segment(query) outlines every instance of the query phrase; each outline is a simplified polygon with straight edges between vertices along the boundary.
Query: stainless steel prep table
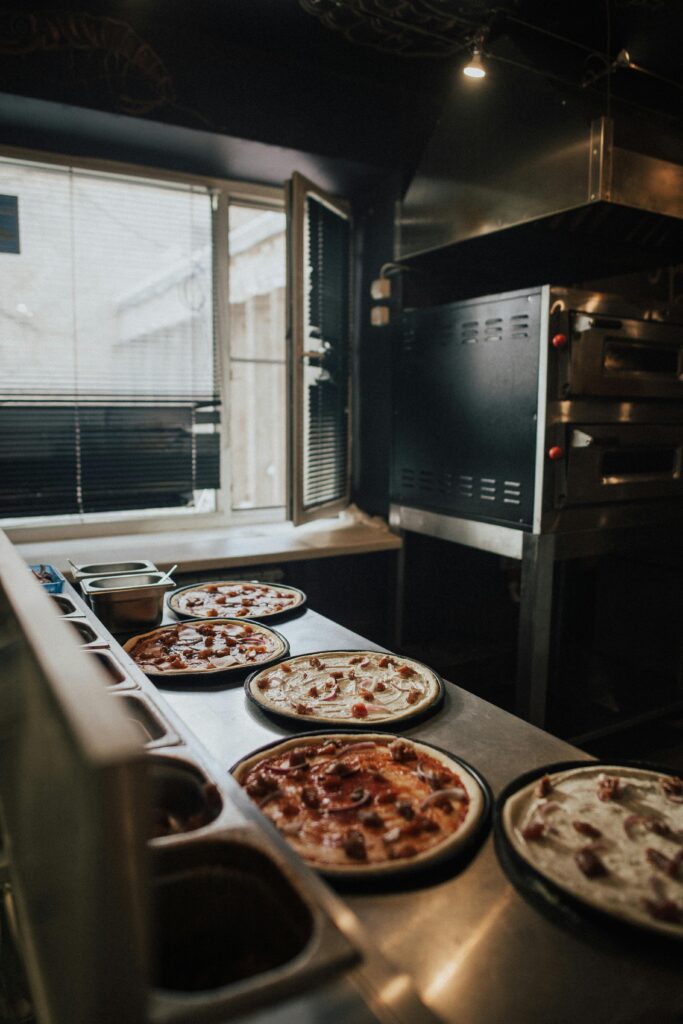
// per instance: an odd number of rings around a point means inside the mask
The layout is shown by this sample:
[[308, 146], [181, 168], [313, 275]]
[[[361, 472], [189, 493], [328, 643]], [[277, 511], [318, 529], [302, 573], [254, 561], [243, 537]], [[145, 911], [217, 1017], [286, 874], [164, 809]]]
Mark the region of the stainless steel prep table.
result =
[[[411, 974], [425, 1002], [446, 1021], [461, 1024], [573, 1024], [578, 1021], [593, 1024], [681, 1024], [683, 1020], [683, 947], [677, 942], [652, 941], [623, 929], [621, 935], [592, 926], [576, 932], [547, 919], [520, 896], [503, 874], [490, 837], [460, 874], [422, 887], [353, 895], [346, 887], [343, 898], [362, 921], [378, 948], [396, 967]], [[404, 734], [437, 744], [463, 757], [483, 773], [496, 795], [510, 779], [537, 766], [588, 755], [448, 682], [444, 706], [432, 717]], [[227, 767], [257, 747], [296, 731], [278, 726], [246, 700], [242, 683], [214, 689], [162, 689], [164, 697], [214, 757]], [[309, 609], [304, 614], [275, 626], [289, 641], [292, 655], [341, 648], [382, 649]]]

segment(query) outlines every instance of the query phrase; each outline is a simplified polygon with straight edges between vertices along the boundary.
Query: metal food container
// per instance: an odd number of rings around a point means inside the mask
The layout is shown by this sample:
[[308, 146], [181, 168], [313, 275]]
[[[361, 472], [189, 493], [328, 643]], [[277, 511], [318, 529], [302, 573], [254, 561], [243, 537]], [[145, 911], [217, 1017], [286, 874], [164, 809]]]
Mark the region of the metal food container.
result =
[[60, 572], [52, 565], [40, 564], [38, 565], [30, 565], [29, 569], [44, 589], [49, 593], [57, 594], [62, 592], [64, 584], [64, 578]]
[[83, 579], [90, 577], [97, 577], [156, 572], [157, 568], [155, 564], [147, 560], [125, 560], [127, 561], [78, 564], [71, 562], [72, 568], [71, 576], [74, 582], [79, 582]]
[[153, 572], [83, 578], [81, 582], [81, 590], [95, 613], [104, 626], [114, 632], [121, 632], [144, 627], [154, 627], [160, 624], [163, 614], [164, 594], [176, 586], [166, 573], [155, 571]]

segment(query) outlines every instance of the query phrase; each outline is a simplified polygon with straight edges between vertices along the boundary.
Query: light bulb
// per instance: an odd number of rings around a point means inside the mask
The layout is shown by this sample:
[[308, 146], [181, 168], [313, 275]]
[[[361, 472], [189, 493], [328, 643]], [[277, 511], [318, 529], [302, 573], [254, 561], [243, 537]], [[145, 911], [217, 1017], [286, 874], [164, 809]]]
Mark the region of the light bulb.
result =
[[483, 65], [480, 52], [478, 49], [474, 49], [471, 59], [468, 62], [463, 69], [464, 75], [470, 78], [480, 79], [486, 77], [486, 71]]

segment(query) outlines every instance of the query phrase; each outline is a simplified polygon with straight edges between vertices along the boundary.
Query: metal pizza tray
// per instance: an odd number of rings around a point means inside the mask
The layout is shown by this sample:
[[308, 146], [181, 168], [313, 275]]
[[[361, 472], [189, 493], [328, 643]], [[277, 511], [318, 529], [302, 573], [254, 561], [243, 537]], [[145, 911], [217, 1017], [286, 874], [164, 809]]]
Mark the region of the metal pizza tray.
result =
[[[152, 682], [159, 686], [171, 688], [175, 686], [199, 688], [203, 685], [210, 688], [235, 681], [242, 681], [245, 675], [253, 671], [253, 664], [244, 664], [225, 668], [209, 669], [202, 671], [190, 670], [179, 670], [156, 672], [138, 666]], [[271, 666], [289, 655], [289, 644], [286, 638], [274, 629], [259, 622], [244, 618], [235, 619], [231, 618], [202, 618], [167, 624], [129, 638], [122, 647], [132, 660], [132, 651], [138, 642], [148, 636], [170, 630], [174, 630], [183, 625], [190, 625], [194, 623], [205, 625], [209, 622], [213, 624], [229, 623], [239, 625], [249, 624], [275, 637], [281, 648], [271, 656], [258, 663], [259, 668]]]
[[[398, 729], [411, 728], [429, 718], [440, 709], [444, 701], [445, 689], [441, 676], [433, 669], [416, 659], [393, 655], [402, 661], [412, 663], [427, 671], [434, 677], [438, 690], [436, 697], [430, 704], [413, 712], [409, 712], [397, 719], [386, 718], [379, 720], [370, 717], [338, 720], [312, 716], [308, 717], [294, 712], [282, 711], [269, 707], [260, 701], [253, 691], [253, 682], [260, 673], [263, 667], [250, 673], [244, 682], [245, 693], [252, 705], [277, 722], [289, 725], [293, 721], [299, 728], [307, 730], [333, 729], [339, 731], [366, 729], [377, 731], [384, 729]], [[341, 653], [362, 656], [376, 656], [384, 652], [351, 649], [310, 652], [287, 659], [280, 660], [294, 660], [328, 656]]]
[[[482, 798], [482, 809], [476, 825], [462, 843], [455, 848], [436, 849], [430, 859], [417, 863], [407, 860], [389, 862], [378, 871], [364, 872], [356, 867], [326, 869], [315, 865], [308, 865], [340, 890], [356, 893], [404, 890], [434, 885], [462, 871], [477, 853], [489, 831], [493, 801], [490, 785], [481, 772], [464, 759], [445, 748], [420, 739], [410, 740], [417, 745], [442, 754], [454, 764], [456, 771], [459, 767], [468, 773], [479, 788]], [[360, 742], [368, 739], [368, 732], [341, 732], [337, 728], [293, 734], [289, 737], [281, 737], [252, 751], [233, 764], [229, 770], [232, 775], [247, 761], [259, 754], [264, 754], [290, 741], [308, 741], [315, 737], [322, 738], [340, 736], [347, 740], [356, 736]], [[394, 733], [375, 730], [373, 734], [389, 741], [401, 738]]]
[[198, 582], [180, 587], [168, 595], [167, 602], [168, 608], [178, 619], [183, 620], [200, 618], [209, 619], [214, 617], [184, 612], [177, 607], [179, 596], [189, 591], [205, 589], [208, 585], [221, 586], [252, 584], [280, 591], [287, 591], [298, 596], [299, 600], [297, 604], [278, 612], [246, 616], [242, 618], [258, 622], [274, 622], [283, 621], [299, 614], [305, 610], [308, 596], [301, 589], [285, 584], [274, 584], [268, 581], [229, 579], [218, 579]]

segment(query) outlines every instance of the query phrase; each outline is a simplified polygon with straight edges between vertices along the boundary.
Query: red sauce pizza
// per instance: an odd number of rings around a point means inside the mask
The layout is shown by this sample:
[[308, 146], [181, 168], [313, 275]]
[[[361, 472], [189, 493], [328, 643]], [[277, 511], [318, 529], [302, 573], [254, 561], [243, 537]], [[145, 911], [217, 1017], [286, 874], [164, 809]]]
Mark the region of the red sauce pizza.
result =
[[310, 865], [329, 875], [369, 875], [400, 872], [434, 862], [462, 847], [484, 817], [485, 800], [481, 786], [464, 765], [431, 746], [379, 733], [367, 736], [331, 734], [289, 739], [243, 760], [232, 773], [301, 857]]
[[302, 605], [306, 596], [295, 588], [257, 582], [231, 581], [216, 581], [182, 588], [169, 597], [169, 608], [179, 616], [192, 617], [234, 617], [259, 619], [282, 615]]
[[287, 654], [287, 644], [283, 637], [263, 625], [226, 619], [202, 622], [187, 622], [161, 627], [145, 634], [131, 638], [123, 647], [147, 675], [177, 675], [185, 673], [200, 673], [223, 672], [233, 669], [241, 669], [272, 661]]

